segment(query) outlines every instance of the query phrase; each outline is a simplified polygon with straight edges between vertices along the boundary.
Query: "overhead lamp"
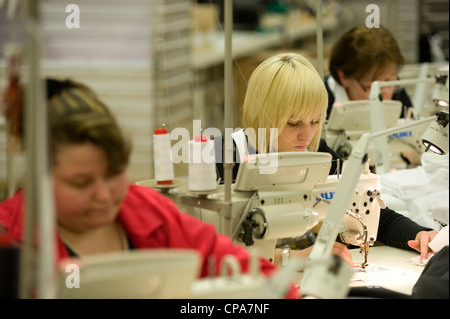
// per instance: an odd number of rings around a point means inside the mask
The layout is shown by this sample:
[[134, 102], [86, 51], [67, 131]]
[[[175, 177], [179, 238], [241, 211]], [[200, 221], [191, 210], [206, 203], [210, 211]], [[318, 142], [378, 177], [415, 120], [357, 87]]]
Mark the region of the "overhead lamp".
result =
[[449, 113], [444, 111], [438, 111], [436, 114], [437, 119], [429, 125], [427, 129], [421, 139], [423, 144], [426, 148], [425, 152], [429, 150], [435, 153], [440, 155], [444, 155], [448, 154], [449, 146], [449, 124]]

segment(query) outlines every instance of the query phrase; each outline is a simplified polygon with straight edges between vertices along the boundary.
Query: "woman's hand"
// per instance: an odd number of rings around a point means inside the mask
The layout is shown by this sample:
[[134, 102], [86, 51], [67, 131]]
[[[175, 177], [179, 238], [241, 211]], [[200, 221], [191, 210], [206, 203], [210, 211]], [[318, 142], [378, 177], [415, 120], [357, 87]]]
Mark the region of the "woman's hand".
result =
[[331, 254], [335, 255], [339, 257], [344, 261], [346, 262], [351, 266], [353, 266], [354, 262], [353, 264], [352, 256], [349, 250], [345, 245], [341, 243], [335, 242], [332, 248]]
[[437, 235], [437, 231], [433, 230], [429, 231], [421, 231], [417, 233], [415, 240], [410, 240], [408, 241], [408, 245], [412, 248], [420, 252], [421, 263], [424, 260], [428, 259], [428, 253], [433, 251], [429, 248], [428, 243]]

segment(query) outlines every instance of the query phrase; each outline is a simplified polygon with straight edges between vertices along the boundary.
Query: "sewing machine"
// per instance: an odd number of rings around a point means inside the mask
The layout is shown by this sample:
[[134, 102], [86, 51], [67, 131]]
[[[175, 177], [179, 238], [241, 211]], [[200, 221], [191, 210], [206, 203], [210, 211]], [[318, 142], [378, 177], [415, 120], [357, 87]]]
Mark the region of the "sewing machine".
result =
[[[278, 239], [301, 236], [318, 224], [326, 215], [335, 190], [339, 182], [338, 176], [328, 176], [331, 163], [331, 155], [327, 153], [305, 152], [288, 152], [286, 153], [273, 153], [256, 155], [240, 165], [236, 181], [232, 187], [232, 195], [231, 204], [224, 201], [224, 185], [219, 185], [217, 190], [209, 192], [190, 192], [187, 187], [187, 182], [176, 180], [172, 186], [158, 185], [151, 181], [141, 181], [136, 184], [156, 188], [175, 202], [182, 211], [214, 225], [217, 231], [231, 237], [235, 243], [258, 249], [260, 255], [272, 261]], [[367, 168], [361, 175], [360, 180], [354, 192], [352, 202], [343, 221], [343, 226], [339, 236], [345, 243], [360, 246], [365, 255], [363, 265], [367, 264], [368, 247], [374, 243], [377, 233], [380, 207], [384, 207], [380, 197], [378, 176], [371, 173]]]
[[124, 252], [115, 252], [83, 257], [83, 263], [78, 259], [66, 259], [57, 270], [55, 289], [56, 299], [96, 299], [100, 298], [115, 299], [186, 299], [229, 298], [238, 299], [247, 298], [263, 299], [282, 298], [286, 295], [289, 284], [302, 261], [298, 259], [293, 259], [291, 264], [269, 277], [262, 274], [259, 265], [259, 258], [250, 251], [249, 269], [248, 273], [244, 274], [237, 259], [231, 255], [225, 256], [221, 262], [219, 274], [197, 279], [201, 260], [197, 250], [170, 249], [135, 250]]
[[[332, 108], [326, 127], [326, 137], [328, 145], [340, 155], [344, 160], [348, 158], [352, 150], [360, 138], [363, 134], [372, 131], [370, 101], [368, 100], [359, 100], [336, 104]], [[414, 165], [414, 159], [406, 158], [403, 153], [408, 153], [418, 161], [425, 148], [421, 142], [421, 138], [427, 127], [427, 123], [392, 134], [387, 137], [388, 142], [390, 167], [397, 168], [406, 168], [408, 164]], [[402, 107], [401, 101], [387, 100], [380, 102], [384, 110], [386, 128], [390, 128], [414, 119], [404, 119], [400, 118]], [[377, 161], [373, 146], [370, 146], [368, 150], [369, 156], [373, 164]]]
[[[319, 262], [322, 266], [328, 261], [335, 259], [330, 254], [336, 237], [341, 231], [342, 220], [345, 215], [344, 209], [351, 205], [354, 196], [353, 190], [358, 188], [361, 172], [367, 170], [368, 155], [367, 150], [370, 143], [378, 138], [388, 136], [391, 134], [420, 125], [430, 124], [422, 139], [426, 149], [430, 149], [439, 154], [448, 154], [448, 112], [441, 111], [434, 116], [407, 123], [391, 128], [372, 133], [365, 133], [360, 139], [350, 155], [347, 169], [344, 171], [343, 176], [336, 189], [336, 196], [330, 206], [329, 210], [317, 237], [315, 244], [310, 254], [301, 283], [302, 292], [313, 296], [332, 297], [341, 297], [346, 295], [346, 289], [335, 285], [334, 289], [327, 289], [330, 281], [327, 279], [333, 277], [331, 274], [335, 272], [334, 268], [317, 267]], [[341, 283], [345, 282], [345, 278], [350, 278], [350, 273], [344, 267], [340, 267], [336, 270], [343, 274], [335, 276], [337, 279], [342, 278]]]

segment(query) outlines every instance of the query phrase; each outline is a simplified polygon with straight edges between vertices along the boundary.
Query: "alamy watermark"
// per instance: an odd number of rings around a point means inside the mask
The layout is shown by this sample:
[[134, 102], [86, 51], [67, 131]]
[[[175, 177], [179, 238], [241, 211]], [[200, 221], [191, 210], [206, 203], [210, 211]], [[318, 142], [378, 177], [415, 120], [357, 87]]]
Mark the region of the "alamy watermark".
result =
[[72, 288], [80, 288], [80, 268], [78, 264], [67, 264], [65, 268], [65, 272], [68, 273], [65, 282], [66, 287], [71, 289]]
[[380, 10], [377, 4], [370, 4], [366, 6], [365, 12], [370, 14], [366, 17], [365, 24], [367, 28], [379, 28], [380, 26]]
[[65, 12], [70, 13], [66, 18], [65, 23], [67, 28], [71, 29], [76, 28], [80, 28], [80, 9], [78, 5], [74, 4], [68, 4], [66, 7]]
[[[66, 28], [71, 29], [76, 29], [80, 28], [80, 7], [76, 4], [68, 4], [65, 9], [65, 12], [70, 14], [66, 18], [65, 22]], [[368, 28], [380, 28], [380, 10], [378, 5], [374, 4], [368, 4], [365, 9], [365, 12], [370, 14], [366, 18], [365, 23]]]

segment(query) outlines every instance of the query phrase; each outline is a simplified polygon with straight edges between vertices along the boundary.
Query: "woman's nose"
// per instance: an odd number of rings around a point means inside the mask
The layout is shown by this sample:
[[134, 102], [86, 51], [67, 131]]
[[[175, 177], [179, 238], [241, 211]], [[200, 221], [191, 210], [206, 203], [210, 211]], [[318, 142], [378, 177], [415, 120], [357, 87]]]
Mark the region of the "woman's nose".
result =
[[313, 135], [314, 130], [311, 126], [307, 125], [303, 125], [298, 131], [297, 133], [297, 137], [299, 140], [303, 140], [307, 139], [312, 135]]
[[108, 185], [107, 181], [103, 180], [100, 180], [96, 182], [95, 194], [95, 198], [98, 200], [108, 200], [110, 196], [109, 186]]
[[383, 87], [382, 89], [381, 87], [381, 93], [384, 101], [385, 100], [391, 100], [393, 95], [394, 89], [394, 87]]

